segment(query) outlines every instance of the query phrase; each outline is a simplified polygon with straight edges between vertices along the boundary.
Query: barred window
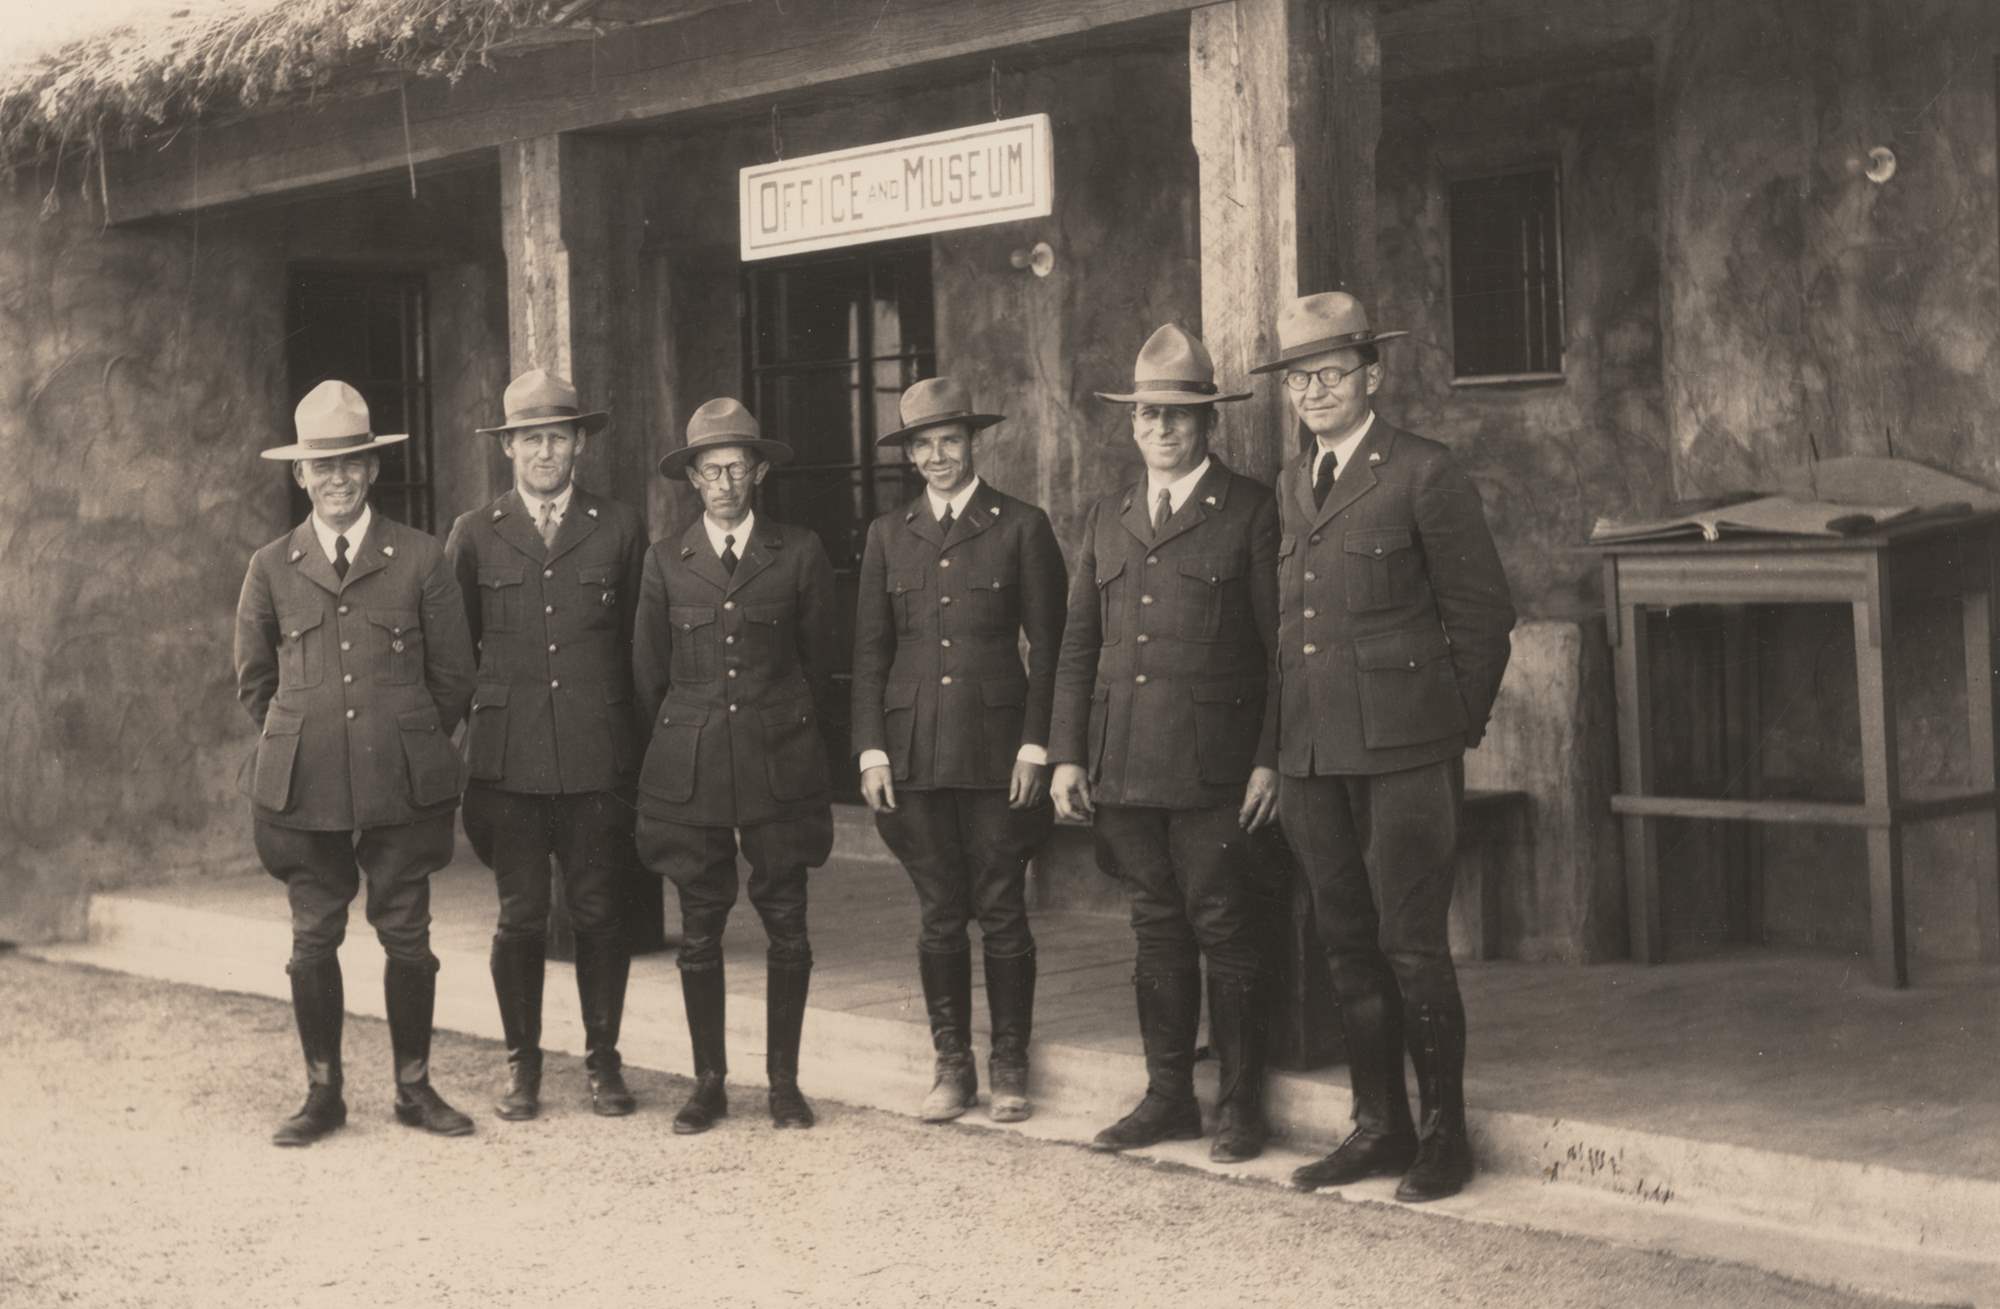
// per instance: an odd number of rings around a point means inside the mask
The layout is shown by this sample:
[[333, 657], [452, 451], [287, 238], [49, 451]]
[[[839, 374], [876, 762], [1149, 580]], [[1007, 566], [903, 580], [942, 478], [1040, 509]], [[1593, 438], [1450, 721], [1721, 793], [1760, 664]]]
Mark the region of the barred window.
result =
[[1564, 342], [1559, 177], [1553, 165], [1457, 181], [1449, 185], [1450, 301], [1455, 381], [1474, 383], [1555, 379], [1562, 375]]

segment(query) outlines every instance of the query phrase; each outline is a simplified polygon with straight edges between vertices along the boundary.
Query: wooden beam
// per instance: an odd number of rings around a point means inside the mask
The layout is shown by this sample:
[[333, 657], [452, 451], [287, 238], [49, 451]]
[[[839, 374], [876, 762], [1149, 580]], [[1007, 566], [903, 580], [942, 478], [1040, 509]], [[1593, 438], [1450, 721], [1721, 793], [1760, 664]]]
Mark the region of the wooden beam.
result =
[[[1249, 381], [1248, 370], [1274, 353], [1276, 315], [1284, 302], [1299, 294], [1343, 287], [1366, 299], [1373, 284], [1376, 246], [1374, 165], [1381, 113], [1380, 67], [1373, 0], [1233, 0], [1190, 15], [1191, 126], [1201, 169], [1202, 331], [1225, 386]], [[1270, 481], [1297, 447], [1292, 438], [1297, 426], [1279, 389], [1266, 380], [1254, 400], [1233, 410], [1220, 444], [1233, 467]]]
[[496, 71], [476, 70], [455, 87], [434, 79], [355, 98], [339, 98], [203, 128], [188, 126], [163, 145], [119, 153], [108, 164], [111, 222], [126, 223], [241, 201], [326, 187], [486, 151], [510, 142], [650, 120], [688, 111], [747, 104], [809, 88], [1019, 47], [1189, 10], [1197, 0], [901, 0], [893, 6], [832, 0], [756, 0], [598, 41], [554, 46], [502, 60]]

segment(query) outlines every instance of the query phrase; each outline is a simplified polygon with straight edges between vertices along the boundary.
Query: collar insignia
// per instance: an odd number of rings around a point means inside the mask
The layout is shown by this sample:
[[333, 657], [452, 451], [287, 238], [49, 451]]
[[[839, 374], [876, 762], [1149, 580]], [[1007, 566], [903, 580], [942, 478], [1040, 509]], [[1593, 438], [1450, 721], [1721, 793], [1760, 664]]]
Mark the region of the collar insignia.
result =
[[290, 554], [289, 558], [289, 562], [296, 563], [304, 557], [304, 551], [295, 548]]
[[382, 553], [385, 557], [394, 558], [395, 554], [395, 547], [386, 545], [380, 548]]
[[1383, 455], [1378, 451], [1372, 451], [1368, 458], [1369, 465], [1378, 465], [1383, 462]]

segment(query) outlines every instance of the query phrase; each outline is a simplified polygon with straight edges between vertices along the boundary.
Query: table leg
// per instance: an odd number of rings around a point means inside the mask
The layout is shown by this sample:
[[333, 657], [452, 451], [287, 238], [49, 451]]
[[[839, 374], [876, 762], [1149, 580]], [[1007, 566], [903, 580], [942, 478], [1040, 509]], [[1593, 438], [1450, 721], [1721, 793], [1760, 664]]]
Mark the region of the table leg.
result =
[[[1992, 589], [1994, 582], [1990, 560], [1980, 589], [1969, 591], [1961, 598], [1969, 728], [1969, 783], [1974, 790], [1992, 790], [1995, 786], [1995, 679]], [[2000, 963], [2000, 815], [1990, 808], [1971, 816], [1975, 827], [1974, 864], [1981, 960]]]
[[1869, 590], [1870, 598], [1852, 604], [1858, 685], [1864, 787], [1867, 804], [1882, 814], [1881, 825], [1868, 828], [1871, 954], [1872, 971], [1879, 984], [1892, 987], [1907, 986], [1908, 975], [1905, 933], [1901, 826], [1893, 812], [1899, 798], [1897, 742], [1890, 670], [1891, 614], [1877, 561]]
[[[1650, 677], [1651, 651], [1648, 616], [1642, 606], [1620, 604], [1615, 679], [1618, 704], [1622, 792], [1639, 797], [1655, 792], [1655, 764]], [[1626, 814], [1623, 823], [1627, 902], [1631, 955], [1637, 962], [1659, 963], [1663, 956], [1659, 886], [1659, 819]]]

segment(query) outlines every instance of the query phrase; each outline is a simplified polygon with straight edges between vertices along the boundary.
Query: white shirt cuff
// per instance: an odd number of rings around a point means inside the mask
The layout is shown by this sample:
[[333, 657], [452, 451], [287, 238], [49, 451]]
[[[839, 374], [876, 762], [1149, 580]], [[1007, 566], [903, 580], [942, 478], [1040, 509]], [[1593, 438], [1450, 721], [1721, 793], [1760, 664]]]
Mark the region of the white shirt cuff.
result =
[[1043, 746], [1032, 744], [1022, 744], [1017, 753], [1017, 762], [1023, 762], [1045, 767], [1048, 762], [1047, 749]]
[[888, 767], [892, 764], [890, 758], [885, 751], [877, 749], [872, 749], [861, 752], [858, 762], [858, 768], [862, 773], [873, 767]]

